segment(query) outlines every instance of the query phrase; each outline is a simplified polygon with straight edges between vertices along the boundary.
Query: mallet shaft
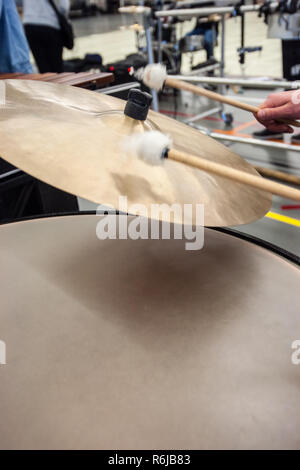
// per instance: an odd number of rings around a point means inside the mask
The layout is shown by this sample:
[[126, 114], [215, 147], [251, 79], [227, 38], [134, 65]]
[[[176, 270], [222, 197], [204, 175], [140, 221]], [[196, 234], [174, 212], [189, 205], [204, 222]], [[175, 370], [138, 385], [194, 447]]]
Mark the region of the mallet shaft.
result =
[[290, 174], [280, 171], [258, 166], [255, 166], [255, 169], [263, 176], [272, 178], [277, 179], [282, 181], [300, 186], [300, 177], [296, 175]]
[[275, 182], [263, 178], [259, 176], [254, 175], [232, 168], [226, 166], [219, 163], [212, 162], [203, 158], [172, 149], [168, 150], [168, 158], [173, 160], [199, 169], [211, 173], [230, 179], [234, 181], [248, 185], [267, 192], [300, 202], [300, 190]]
[[[177, 79], [173, 79], [169, 76], [165, 82], [168, 86], [179, 89], [189, 91], [195, 94], [206, 97], [213, 100], [221, 102], [252, 113], [257, 113], [259, 110], [259, 108], [253, 105], [241, 102], [233, 98], [224, 96], [215, 92], [210, 91], [203, 88]], [[285, 119], [277, 119], [275, 120], [296, 127], [300, 127], [300, 122], [295, 120]]]

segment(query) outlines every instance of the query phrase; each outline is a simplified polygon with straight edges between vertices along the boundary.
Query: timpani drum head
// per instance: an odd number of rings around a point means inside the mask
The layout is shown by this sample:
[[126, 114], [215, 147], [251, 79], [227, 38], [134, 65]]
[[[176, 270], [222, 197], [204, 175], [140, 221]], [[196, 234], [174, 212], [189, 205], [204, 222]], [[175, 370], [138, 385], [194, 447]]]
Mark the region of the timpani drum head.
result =
[[300, 338], [300, 274], [297, 266], [266, 249], [225, 233], [205, 228], [205, 247], [199, 251], [185, 251], [185, 240], [99, 240], [96, 236], [97, 215], [83, 215], [27, 221], [2, 226], [0, 230], [1, 290], [0, 338], [7, 346], [6, 365], [0, 365], [0, 448], [8, 449], [295, 449], [300, 447], [300, 366], [292, 363], [292, 342]]

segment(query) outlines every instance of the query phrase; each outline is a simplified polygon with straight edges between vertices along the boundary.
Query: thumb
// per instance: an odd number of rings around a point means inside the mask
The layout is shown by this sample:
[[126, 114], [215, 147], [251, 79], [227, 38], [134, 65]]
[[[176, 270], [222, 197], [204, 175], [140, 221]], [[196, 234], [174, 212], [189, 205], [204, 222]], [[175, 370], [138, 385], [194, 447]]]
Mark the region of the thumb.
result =
[[289, 117], [291, 110], [286, 106], [279, 106], [281, 107], [271, 108], [264, 108], [260, 109], [257, 113], [257, 117], [261, 120], [263, 121], [270, 120], [275, 120], [281, 118]]

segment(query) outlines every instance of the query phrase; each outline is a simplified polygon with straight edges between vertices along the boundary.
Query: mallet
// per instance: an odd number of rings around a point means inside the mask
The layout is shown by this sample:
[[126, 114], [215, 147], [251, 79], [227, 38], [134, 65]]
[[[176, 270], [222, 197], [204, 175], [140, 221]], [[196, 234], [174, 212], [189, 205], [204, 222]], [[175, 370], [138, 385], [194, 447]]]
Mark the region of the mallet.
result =
[[144, 133], [133, 135], [125, 143], [125, 150], [133, 152], [141, 159], [149, 164], [156, 165], [162, 164], [166, 158], [194, 167], [200, 170], [218, 175], [227, 178], [236, 182], [245, 184], [267, 192], [300, 202], [300, 190], [278, 183], [265, 179], [259, 176], [250, 174], [243, 171], [232, 168], [219, 163], [212, 162], [203, 158], [179, 151], [171, 148], [172, 143], [169, 137], [157, 131], [149, 131]]
[[[232, 98], [207, 90], [203, 88], [180, 80], [174, 79], [170, 76], [167, 76], [166, 67], [160, 64], [149, 64], [143, 69], [139, 69], [135, 74], [137, 78], [145, 83], [149, 88], [153, 88], [158, 91], [162, 89], [164, 85], [178, 89], [189, 91], [197, 95], [204, 96], [215, 101], [221, 102], [255, 114], [259, 111], [259, 108], [253, 105], [241, 102]], [[275, 120], [296, 127], [300, 127], [300, 122], [293, 120], [281, 118], [281, 119]]]
[[281, 171], [275, 170], [272, 169], [259, 166], [255, 166], [255, 168], [262, 176], [280, 180], [291, 184], [300, 186], [300, 178], [296, 175], [286, 173]]

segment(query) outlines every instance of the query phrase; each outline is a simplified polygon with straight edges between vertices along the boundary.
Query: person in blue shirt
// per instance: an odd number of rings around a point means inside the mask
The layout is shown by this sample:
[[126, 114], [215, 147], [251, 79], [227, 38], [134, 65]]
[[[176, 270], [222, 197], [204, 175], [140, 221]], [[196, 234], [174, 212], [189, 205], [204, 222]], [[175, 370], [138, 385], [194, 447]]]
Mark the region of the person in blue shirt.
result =
[[16, 7], [15, 0], [0, 0], [0, 73], [12, 73], [16, 72], [25, 73], [32, 73], [33, 71], [30, 61], [29, 48], [21, 22]]
[[[211, 16], [198, 16], [197, 19], [196, 24], [193, 30], [186, 34], [186, 36], [191, 36], [198, 35], [203, 36], [204, 40], [204, 48], [206, 51], [207, 60], [214, 58], [214, 48], [218, 34], [218, 24], [221, 19], [220, 15], [214, 14], [209, 15]], [[208, 1], [207, 2], [203, 1], [200, 6], [204, 8], [214, 7], [216, 6], [215, 1]]]

